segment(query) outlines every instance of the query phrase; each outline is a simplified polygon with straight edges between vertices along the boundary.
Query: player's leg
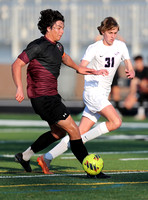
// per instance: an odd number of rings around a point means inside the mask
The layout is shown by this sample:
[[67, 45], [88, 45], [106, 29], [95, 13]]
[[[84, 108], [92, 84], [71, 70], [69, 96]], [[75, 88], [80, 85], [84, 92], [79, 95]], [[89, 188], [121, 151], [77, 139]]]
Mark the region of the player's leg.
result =
[[106, 128], [107, 128], [109, 132], [115, 130], [121, 126], [122, 122], [122, 121], [119, 115], [116, 111], [114, 107], [111, 105], [109, 105], [107, 106], [100, 111], [99, 113], [107, 119], [106, 123], [105, 121]]
[[[100, 115], [100, 114], [104, 116], [104, 112], [114, 112], [115, 109], [114, 109], [112, 105], [108, 105], [108, 101], [106, 104], [108, 106], [104, 107], [107, 109], [102, 109], [102, 112], [98, 113], [93, 113], [87, 109], [86, 108], [84, 113], [83, 111], [83, 116], [80, 123], [79, 127], [82, 133], [84, 132], [82, 135], [82, 139], [84, 143], [96, 138], [108, 132], [110, 132], [109, 131], [106, 125], [106, 122], [103, 122], [98, 125], [90, 130], [89, 131], [85, 130], [88, 128], [87, 125], [88, 123], [88, 126], [93, 126], [98, 119], [99, 119]], [[88, 179], [89, 178], [92, 178], [107, 179], [111, 177], [112, 176], [107, 175], [102, 172], [99, 173], [99, 174], [95, 176], [87, 174]], [[113, 117], [115, 117], [114, 115], [113, 113]], [[114, 118], [117, 119], [117, 118], [118, 117]], [[85, 131], [86, 131], [87, 131], [86, 134]], [[110, 117], [109, 120], [110, 122]], [[106, 117], [108, 117], [107, 115]]]
[[[45, 174], [53, 174], [53, 173], [49, 171], [50, 163], [51, 161], [44, 156], [46, 155], [41, 155], [43, 156], [39, 156], [37, 159], [38, 164], [41, 166], [42, 170], [44, 173]], [[65, 136], [66, 133], [65, 130], [64, 130], [60, 128], [55, 125], [51, 125], [50, 128], [51, 126], [51, 133], [57, 140], [64, 136]]]
[[[82, 135], [82, 139], [84, 143], [93, 139], [107, 132], [108, 132], [108, 130], [104, 132], [104, 129], [102, 132], [100, 127], [103, 127], [103, 125], [105, 122], [104, 123], [100, 123], [100, 125], [98, 125], [95, 127], [91, 129], [91, 128], [100, 117], [101, 116], [97, 113], [92, 113], [87, 109], [86, 108], [84, 113], [83, 111], [83, 115], [79, 126], [80, 131]], [[112, 177], [107, 175], [102, 172], [99, 173], [99, 174], [95, 176], [87, 174], [87, 177], [90, 178], [97, 178], [106, 179]]]
[[86, 112], [86, 116], [87, 118], [87, 113], [93, 116], [93, 113], [97, 113], [105, 117], [108, 120], [105, 122], [103, 122], [98, 125], [94, 128], [89, 131], [82, 136], [83, 137], [83, 141], [86, 142], [95, 138], [101, 135], [116, 129], [121, 126], [121, 119], [115, 109], [109, 101], [108, 98], [108, 96], [109, 90], [105, 95], [102, 89], [100, 87], [100, 93], [97, 93], [96, 90], [86, 91], [83, 96], [84, 97], [84, 101], [88, 109], [88, 111]]
[[86, 142], [91, 140], [99, 136], [98, 133], [97, 129], [95, 128], [90, 129], [92, 128], [90, 127], [94, 127], [93, 126], [99, 119], [101, 115], [98, 113], [94, 113], [90, 111], [87, 107], [88, 106], [86, 106], [82, 114], [82, 116], [79, 127], [80, 132], [82, 136], [83, 143], [87, 143]]
[[[43, 134], [28, 148], [23, 152], [21, 153], [17, 153], [15, 156], [15, 160], [21, 164], [27, 173], [32, 171], [30, 164], [30, 158], [36, 153], [42, 150], [54, 142], [61, 138], [65, 136], [66, 132], [58, 127], [53, 127], [52, 125], [51, 130], [53, 131], [49, 131]], [[56, 133], [58, 134], [55, 134]]]
[[89, 131], [94, 125], [96, 123], [89, 118], [84, 116], [82, 116], [79, 126], [79, 128], [81, 136], [82, 138], [82, 135], [88, 132], [89, 132]]
[[[41, 135], [31, 146], [31, 150], [35, 153], [36, 153], [42, 150], [47, 147], [54, 142], [60, 139], [66, 135], [66, 132], [58, 127], [54, 125], [50, 125], [50, 127], [51, 131], [49, 131]], [[27, 154], [23, 154], [23, 156], [25, 160], [28, 160], [32, 157], [29, 157], [29, 151], [28, 154], [26, 153]]]
[[[60, 155], [66, 151], [70, 145], [69, 142], [69, 136], [67, 136], [63, 138], [60, 143], [56, 145], [53, 149], [44, 155], [44, 159], [48, 164], [47, 163], [48, 169], [50, 164], [52, 160], [52, 159]], [[86, 111], [89, 109], [85, 108], [85, 113], [84, 111], [82, 115], [86, 115], [82, 117], [79, 127], [80, 127], [80, 133], [85, 135], [84, 133], [90, 129], [95, 123], [99, 118], [100, 116], [97, 112], [96, 114], [92, 113], [92, 115], [89, 111], [88, 114]], [[109, 178], [111, 177], [101, 172], [96, 178]], [[90, 176], [88, 175], [89, 178], [94, 178], [94, 176]], [[89, 131], [90, 133], [88, 134], [91, 134], [91, 131]], [[51, 172], [47, 173], [50, 174], [51, 174]], [[96, 132], [95, 130], [94, 132]], [[44, 169], [43, 171], [45, 171]], [[85, 117], [86, 116], [88, 117]], [[92, 119], [89, 119], [90, 118]], [[83, 135], [82, 136], [83, 138]]]
[[73, 153], [79, 161], [81, 164], [83, 160], [88, 154], [87, 150], [84, 145], [82, 141], [78, 126], [76, 124], [70, 115], [68, 115], [70, 116], [65, 119], [67, 120], [62, 120], [57, 123], [59, 127], [63, 129], [69, 134], [70, 140], [70, 146]]
[[55, 158], [67, 151], [70, 147], [69, 136], [68, 134], [67, 136], [66, 136], [63, 138], [62, 139], [57, 145], [44, 155], [45, 158], [49, 160], [50, 160], [50, 162]]
[[[49, 163], [48, 166], [49, 166], [52, 160], [58, 156], [62, 154], [68, 150], [69, 147], [70, 149], [69, 135], [66, 136], [52, 149], [44, 155], [44, 158], [50, 161], [47, 162]], [[84, 110], [82, 115], [83, 117], [81, 119], [79, 127], [80, 133], [81, 135], [90, 130], [91, 128], [99, 118], [101, 116], [98, 114], [92, 114], [95, 116], [93, 116], [89, 114], [87, 114], [87, 117], [84, 117], [83, 114], [85, 113], [86, 116], [86, 112], [87, 108], [85, 108], [85, 110]]]
[[31, 170], [29, 163], [31, 156], [33, 156], [35, 152], [36, 153], [42, 150], [54, 142], [61, 138], [65, 136], [66, 132], [58, 127], [54, 125], [59, 119], [63, 119], [63, 118], [68, 116], [70, 114], [69, 113], [64, 106], [63, 110], [61, 109], [67, 116], [64, 115], [64, 117], [63, 117], [63, 113], [52, 112], [54, 106], [57, 107], [58, 104], [60, 108], [61, 103], [61, 99], [60, 96], [56, 95], [58, 96], [48, 97], [43, 97], [31, 99], [31, 102], [34, 109], [36, 113], [40, 115], [40, 116], [43, 120], [47, 121], [50, 126], [51, 130], [41, 135], [27, 150], [22, 153], [19, 153], [15, 155], [15, 159], [20, 163], [27, 172], [30, 172]]
[[[121, 121], [119, 120], [118, 115], [115, 110], [112, 105], [108, 105], [110, 106], [106, 106], [103, 110], [102, 108], [101, 114], [105, 116], [108, 120], [109, 122], [114, 124], [114, 123], [111, 116], [111, 119], [107, 114], [106, 117], [104, 113], [108, 112], [110, 116], [110, 112], [112, 113], [113, 119], [116, 121], [114, 122], [119, 122], [118, 126], [117, 124], [113, 126], [108, 130], [105, 122], [100, 123], [99, 125], [94, 128], [83, 135], [82, 137], [84, 141], [85, 142], [86, 142], [95, 138], [105, 133], [115, 129], [119, 126]], [[97, 114], [94, 117], [94, 113], [88, 112], [88, 113], [85, 111], [80, 124], [80, 130], [82, 135], [85, 131], [86, 131], [90, 129], [95, 123], [100, 116], [101, 115]], [[68, 138], [64, 143], [64, 138], [62, 142], [62, 143], [58, 146], [60, 147], [60, 145], [63, 146], [67, 145], [66, 146], [66, 150], [67, 150], [68, 144]], [[101, 177], [97, 177], [100, 178], [110, 178], [107, 176], [105, 176], [101, 174]], [[54, 151], [56, 151], [57, 148], [55, 147]], [[91, 120], [89, 119], [90, 117], [91, 119]], [[113, 112], [115, 111], [115, 113]]]
[[[81, 135], [88, 131], [90, 133], [87, 135], [91, 134], [91, 131], [89, 131], [91, 128], [97, 121], [100, 117], [101, 116], [97, 113], [91, 113], [86, 106], [83, 112], [79, 127], [79, 128]], [[55, 158], [63, 153], [70, 147], [69, 140], [69, 136], [67, 136], [63, 138], [59, 144], [58, 144], [52, 149], [47, 153], [44, 156], [44, 158], [48, 160], [49, 165], [47, 166], [49, 166], [53, 158]], [[87, 141], [85, 138], [85, 142]], [[94, 132], [96, 132], [95, 130]], [[83, 139], [83, 136], [82, 137]]]
[[[62, 128], [68, 132], [70, 137], [70, 143], [71, 149], [74, 154], [78, 160], [79, 160], [81, 164], [83, 160], [88, 154], [88, 153], [84, 145], [83, 144], [82, 139], [72, 139], [71, 134], [77, 133], [73, 131], [75, 130], [72, 130], [75, 125], [75, 122], [73, 121], [71, 126], [69, 128], [67, 124], [68, 120], [67, 121], [64, 125], [63, 123], [61, 124], [60, 122], [60, 126], [62, 126]], [[111, 177], [101, 172], [99, 175], [95, 176], [90, 176], [88, 173], [87, 176], [89, 178], [100, 178], [104, 179], [109, 178]], [[90, 122], [89, 126], [91, 126], [92, 123], [90, 119], [89, 121]], [[75, 129], [78, 130], [77, 128], [78, 128], [76, 125]], [[78, 131], [77, 135], [79, 135], [78, 137], [80, 136]], [[82, 120], [86, 120], [88, 121], [86, 118]]]
[[[89, 131], [82, 135], [82, 139], [84, 143], [85, 143], [98, 137], [101, 136], [101, 135], [109, 132], [115, 130], [120, 127], [122, 122], [120, 117], [118, 113], [117, 113], [115, 109], [112, 105], [108, 105], [99, 112], [102, 116], [104, 116], [107, 120], [106, 122], [102, 122], [97, 125], [97, 126], [93, 128]], [[86, 123], [83, 123], [83, 127], [85, 124]]]
[[[68, 132], [70, 139], [70, 146], [73, 153], [79, 161], [81, 164], [83, 160], [88, 154], [88, 153], [82, 141], [78, 127], [75, 123], [70, 115], [64, 120], [60, 120], [56, 125], [58, 127], [59, 127], [67, 132]], [[50, 161], [49, 157], [45, 157], [45, 155], [41, 155], [43, 156], [38, 157], [37, 161], [39, 165], [40, 165], [42, 169], [45, 174], [51, 174], [50, 170], [49, 172], [49, 167], [51, 160]], [[61, 143], [57, 146], [59, 147], [55, 147], [54, 152], [56, 152], [56, 149], [60, 150], [60, 148], [61, 146], [64, 150], [65, 152], [65, 148], [68, 142], [69, 138], [67, 138], [67, 143], [64, 143], [64, 149], [63, 147], [63, 143]], [[62, 153], [62, 151], [59, 152]]]
[[[62, 104], [61, 99], [59, 95], [58, 95], [54, 97], [53, 107], [50, 113], [46, 111], [48, 110], [44, 110], [44, 114], [41, 119], [45, 119], [46, 116], [46, 121], [48, 121], [48, 115], [50, 116], [49, 119], [50, 123], [51, 121], [51, 113], [52, 111], [52, 123], [54, 118], [54, 125], [65, 131], [69, 134], [70, 138], [70, 143], [71, 149], [74, 154], [78, 160], [82, 163], [83, 160], [85, 156], [89, 154], [88, 153], [82, 141], [78, 127], [70, 115], [67, 109], [63, 103]], [[47, 99], [49, 99], [50, 97]], [[46, 103], [48, 103], [47, 101]], [[54, 110], [53, 108], [54, 106]]]

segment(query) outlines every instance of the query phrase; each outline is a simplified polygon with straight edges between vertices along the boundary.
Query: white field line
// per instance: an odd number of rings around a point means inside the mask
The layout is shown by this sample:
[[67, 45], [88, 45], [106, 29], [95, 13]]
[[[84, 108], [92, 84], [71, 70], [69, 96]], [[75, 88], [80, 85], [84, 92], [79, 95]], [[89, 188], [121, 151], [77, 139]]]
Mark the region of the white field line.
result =
[[[119, 152], [121, 151], [113, 152], [90, 152], [88, 153], [100, 154], [98, 155], [105, 154], [141, 154], [146, 153], [147, 155], [148, 151], [148, 150], [144, 150], [142, 151], [123, 151]], [[64, 157], [66, 155], [67, 156], [71, 156], [74, 154], [70, 153], [64, 153]]]
[[[146, 153], [147, 155], [148, 151], [123, 151], [121, 152], [89, 152], [89, 153], [102, 155], [103, 154], [145, 154]], [[61, 157], [61, 159], [76, 159], [73, 155], [73, 153], [64, 153], [64, 156]], [[10, 158], [14, 158], [14, 155], [8, 154], [3, 154], [5, 155], [0, 155], [0, 157]], [[37, 157], [43, 154], [35, 154], [36, 157], [37, 155]]]
[[[126, 135], [120, 134], [118, 135], [103, 135], [91, 141], [91, 142], [95, 142], [93, 143], [103, 140], [144, 140], [148, 141], [148, 135]], [[5, 133], [19, 133], [23, 130], [19, 128], [20, 129], [16, 129], [12, 128], [14, 129], [3, 129], [2, 132]], [[40, 129], [35, 129], [32, 128], [28, 129], [24, 129], [24, 132], [27, 133], [40, 133], [43, 131]], [[12, 143], [12, 140], [0, 140], [0, 144], [7, 143]], [[13, 143], [17, 143], [30, 142], [28, 139], [28, 141], [24, 140], [19, 140], [17, 141], [13, 141]]]
[[123, 158], [125, 159], [120, 159], [118, 160], [125, 161], [131, 161], [144, 160], [148, 160], [148, 158]]
[[20, 126], [18, 127], [23, 126], [39, 127], [48, 127], [48, 126], [47, 122], [39, 120], [2, 120], [1, 118], [0, 122], [0, 126]]
[[[58, 177], [64, 176], [62, 177], [67, 176], [71, 176], [69, 177], [74, 176], [86, 175], [83, 173], [79, 174], [57, 174], [43, 175], [29, 175], [15, 176], [0, 176], [0, 179], [4, 179], [2, 178], [8, 179], [27, 178], [32, 178], [47, 177], [55, 177], [60, 176]], [[139, 173], [137, 174], [142, 173], [148, 173], [148, 172], [144, 171], [137, 171], [131, 172], [127, 171], [129, 172], [106, 172], [106, 174], [113, 174], [111, 175], [116, 174], [114, 175], [119, 174], [117, 175], [122, 174], [134, 174]]]
[[112, 136], [109, 135], [105, 136], [107, 135], [103, 136], [100, 136], [101, 141], [102, 139], [115, 140], [135, 140], [133, 139], [138, 140], [148, 140], [148, 135], [126, 135], [121, 134], [117, 135], [110, 135]]
[[[47, 122], [40, 120], [6, 120], [0, 119], [0, 126], [24, 126], [39, 127], [48, 127], [48, 126]], [[131, 128], [135, 129], [136, 128], [140, 128], [145, 129], [143, 128], [148, 128], [148, 123], [137, 122], [133, 123], [135, 122], [123, 122], [121, 127], [119, 128]], [[77, 124], [80, 123], [76, 121]], [[96, 125], [99, 124], [98, 122]]]
[[[23, 130], [26, 132], [39, 132], [42, 130], [37, 128], [37, 127], [44, 128], [48, 128], [48, 126], [47, 122], [39, 120], [0, 120], [0, 126], [5, 126], [7, 126], [4, 128], [2, 127], [3, 131], [3, 132], [7, 133], [14, 132], [19, 132], [23, 129], [20, 127], [25, 127], [27, 128]], [[139, 139], [148, 141], [148, 135], [123, 135], [119, 134], [121, 135], [111, 135], [104, 136], [104, 135], [99, 138], [99, 140], [105, 140], [103, 139], [114, 140], [130, 140]], [[131, 129], [135, 128], [148, 129], [148, 123], [138, 123], [126, 122], [122, 124], [121, 129], [124, 128]], [[0, 141], [0, 143], [4, 143], [4, 142], [8, 143], [10, 141]], [[12, 127], [12, 126], [15, 128], [11, 129], [9, 127], [9, 126]], [[95, 143], [98, 140], [94, 140]], [[16, 126], [19, 127], [21, 128], [16, 128]], [[99, 124], [98, 122], [96, 125]], [[77, 121], [76, 123], [78, 123]]]
[[71, 159], [72, 160], [77, 158], [73, 156], [70, 157], [68, 156], [66, 157], [61, 157], [62, 160], [66, 160]]
[[[143, 160], [148, 160], [148, 158], [123, 158], [118, 160], [123, 161], [130, 161]], [[76, 157], [72, 156], [71, 157], [67, 156], [64, 156], [60, 158], [63, 160], [76, 159]], [[98, 154], [100, 154], [100, 155], [105, 153], [102, 153], [104, 152]], [[123, 153], [123, 152], [122, 151], [122, 153]]]

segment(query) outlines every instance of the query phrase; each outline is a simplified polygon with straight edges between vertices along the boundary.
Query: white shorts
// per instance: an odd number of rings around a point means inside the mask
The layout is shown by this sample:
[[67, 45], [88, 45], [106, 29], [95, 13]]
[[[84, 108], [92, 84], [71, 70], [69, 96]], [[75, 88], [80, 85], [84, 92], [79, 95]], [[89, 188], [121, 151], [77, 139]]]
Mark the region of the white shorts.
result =
[[95, 123], [97, 123], [97, 122], [99, 119], [101, 115], [98, 113], [94, 113], [90, 111], [89, 110], [86, 105], [85, 108], [82, 114], [82, 116], [89, 118], [89, 119]]
[[104, 90], [97, 90], [92, 88], [88, 90], [84, 90], [83, 94], [83, 98], [84, 102], [90, 112], [91, 111], [93, 113], [97, 113], [101, 111], [104, 108], [109, 105], [111, 105], [110, 100], [109, 102], [108, 97], [109, 93], [108, 92], [104, 92]]

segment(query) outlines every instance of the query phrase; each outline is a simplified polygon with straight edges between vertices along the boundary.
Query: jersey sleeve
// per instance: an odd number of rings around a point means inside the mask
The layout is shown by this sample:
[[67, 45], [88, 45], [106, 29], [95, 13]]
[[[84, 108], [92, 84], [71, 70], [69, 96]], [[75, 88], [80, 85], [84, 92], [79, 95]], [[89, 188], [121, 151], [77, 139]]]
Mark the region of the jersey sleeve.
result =
[[64, 51], [64, 48], [62, 44], [62, 58], [64, 58], [66, 54]]
[[65, 51], [62, 56], [62, 58], [64, 58], [66, 54], [65, 55]]
[[28, 63], [32, 60], [34, 59], [39, 55], [40, 51], [40, 46], [39, 45], [34, 43], [33, 41], [32, 43], [28, 44], [27, 48], [23, 50], [23, 52], [17, 57], [19, 58], [27, 64]]
[[96, 52], [93, 46], [94, 45], [89, 45], [91, 46], [87, 46], [89, 47], [87, 48], [85, 53], [81, 60], [86, 60], [90, 62], [92, 61], [95, 56], [95, 52]]
[[59, 50], [63, 59], [64, 55], [65, 57], [64, 46], [59, 42], [57, 42], [57, 47]]
[[122, 56], [121, 60], [122, 58], [122, 61], [130, 59], [129, 53], [127, 47], [125, 43], [122, 43], [122, 48], [123, 52]]

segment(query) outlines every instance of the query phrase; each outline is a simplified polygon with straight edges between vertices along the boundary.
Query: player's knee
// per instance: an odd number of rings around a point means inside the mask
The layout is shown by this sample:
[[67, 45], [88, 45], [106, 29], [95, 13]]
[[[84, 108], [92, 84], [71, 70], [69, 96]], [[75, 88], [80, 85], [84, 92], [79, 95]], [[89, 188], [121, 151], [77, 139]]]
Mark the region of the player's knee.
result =
[[54, 133], [52, 131], [52, 135], [58, 140], [66, 136], [66, 132], [60, 131], [62, 132]]
[[71, 140], [76, 139], [80, 139], [81, 138], [80, 134], [79, 129], [76, 125], [74, 126], [72, 125], [67, 132], [68, 132], [68, 133], [70, 137], [70, 139], [73, 139]]
[[114, 130], [118, 129], [122, 124], [122, 119], [121, 118], [117, 118], [114, 122]]
[[79, 135], [80, 134], [79, 129], [77, 126], [72, 126], [70, 130], [70, 133], [73, 134]]

